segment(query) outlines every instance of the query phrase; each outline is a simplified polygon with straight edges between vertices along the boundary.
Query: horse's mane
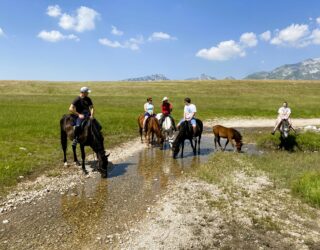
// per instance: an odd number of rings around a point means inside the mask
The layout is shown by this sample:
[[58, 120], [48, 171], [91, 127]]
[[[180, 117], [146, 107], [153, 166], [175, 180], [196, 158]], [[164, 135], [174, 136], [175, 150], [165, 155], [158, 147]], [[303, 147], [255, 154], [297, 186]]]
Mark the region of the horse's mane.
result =
[[92, 146], [94, 150], [98, 152], [103, 151], [104, 151], [104, 138], [101, 132], [102, 127], [101, 126], [97, 121], [96, 119], [92, 119], [94, 120], [89, 120], [89, 129], [91, 130], [92, 138]]
[[242, 136], [239, 131], [238, 131], [235, 129], [233, 129], [234, 135], [234, 139], [240, 141], [242, 140]]

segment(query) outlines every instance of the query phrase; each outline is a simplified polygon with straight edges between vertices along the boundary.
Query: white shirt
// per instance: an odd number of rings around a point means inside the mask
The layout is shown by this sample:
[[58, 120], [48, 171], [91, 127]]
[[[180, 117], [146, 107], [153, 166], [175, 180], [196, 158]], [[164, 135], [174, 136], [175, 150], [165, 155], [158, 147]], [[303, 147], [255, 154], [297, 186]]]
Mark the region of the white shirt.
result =
[[150, 102], [148, 102], [144, 104], [144, 108], [145, 112], [147, 112], [151, 115], [153, 115], [154, 111], [154, 105], [149, 103]]
[[278, 111], [278, 115], [279, 113], [278, 117], [282, 119], [287, 119], [289, 118], [291, 113], [291, 109], [289, 107], [285, 108], [286, 107], [280, 107]]
[[196, 113], [197, 112], [196, 107], [194, 104], [188, 104], [190, 105], [185, 105], [184, 110], [184, 116], [187, 120], [191, 120], [193, 118], [192, 113]]

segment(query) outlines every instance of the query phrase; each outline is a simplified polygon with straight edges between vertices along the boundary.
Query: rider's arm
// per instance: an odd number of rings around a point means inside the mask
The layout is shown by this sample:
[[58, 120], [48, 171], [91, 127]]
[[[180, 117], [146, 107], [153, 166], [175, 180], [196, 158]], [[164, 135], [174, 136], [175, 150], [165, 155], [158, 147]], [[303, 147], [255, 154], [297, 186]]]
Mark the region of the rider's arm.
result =
[[148, 111], [147, 108], [147, 104], [148, 103], [144, 104], [144, 111], [147, 112]]
[[91, 117], [92, 118], [94, 118], [94, 106], [92, 105], [88, 108], [90, 109]]
[[80, 115], [76, 110], [76, 108], [72, 103], [69, 108], [69, 111], [73, 114], [79, 116]]

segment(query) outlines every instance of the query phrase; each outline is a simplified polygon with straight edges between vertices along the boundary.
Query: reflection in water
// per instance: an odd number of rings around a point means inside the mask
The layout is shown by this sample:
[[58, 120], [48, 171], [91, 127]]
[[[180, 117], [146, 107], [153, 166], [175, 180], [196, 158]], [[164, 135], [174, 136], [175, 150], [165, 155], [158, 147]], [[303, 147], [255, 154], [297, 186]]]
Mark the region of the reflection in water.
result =
[[107, 200], [107, 180], [100, 180], [94, 185], [82, 185], [66, 194], [62, 195], [61, 200], [61, 213], [64, 220], [68, 225], [71, 229], [74, 234], [75, 239], [82, 240], [88, 239], [90, 236], [88, 228], [94, 227], [101, 218], [103, 214], [104, 207]]
[[[39, 202], [18, 208], [9, 214], [5, 215], [9, 222], [10, 230], [1, 231], [0, 235], [10, 243], [15, 242], [13, 246], [17, 249], [106, 249], [107, 245], [97, 245], [97, 239], [101, 242], [106, 242], [106, 237], [112, 234], [121, 233], [143, 217], [148, 209], [170, 182], [180, 176], [182, 171], [191, 171], [207, 160], [208, 156], [213, 150], [213, 141], [212, 136], [205, 135], [202, 139], [200, 156], [193, 156], [190, 145], [186, 144], [184, 158], [172, 159], [172, 151], [155, 148], [147, 148], [119, 164], [114, 164], [114, 168], [107, 179], [101, 179], [99, 175], [95, 178], [87, 178], [85, 183], [63, 195], [52, 192]], [[254, 152], [254, 146], [246, 145], [244, 149], [246, 153]]]

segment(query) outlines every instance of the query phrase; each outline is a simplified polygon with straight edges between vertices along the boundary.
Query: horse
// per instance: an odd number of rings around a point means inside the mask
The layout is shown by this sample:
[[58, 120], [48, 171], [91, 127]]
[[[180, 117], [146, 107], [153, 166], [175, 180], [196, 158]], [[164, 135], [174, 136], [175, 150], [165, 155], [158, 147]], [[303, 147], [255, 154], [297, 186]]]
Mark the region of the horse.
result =
[[[203, 130], [203, 124], [201, 120], [197, 119], [196, 120], [196, 131], [195, 135], [192, 127], [190, 123], [187, 121], [182, 122], [180, 126], [179, 125], [179, 130], [177, 135], [172, 145], [173, 154], [173, 158], [176, 158], [180, 150], [180, 145], [181, 147], [181, 158], [183, 158], [184, 142], [187, 138], [190, 142], [191, 146], [193, 150], [194, 155], [196, 155], [197, 151], [197, 143], [198, 145], [198, 154], [200, 154], [200, 143]], [[195, 146], [193, 146], [193, 139], [195, 142]]]
[[[174, 128], [173, 123], [170, 116], [166, 116], [163, 121], [161, 129], [164, 140], [165, 143], [166, 141], [171, 149], [172, 145], [174, 137]], [[156, 115], [156, 117], [160, 122], [160, 120], [164, 114], [160, 113]]]
[[[156, 135], [158, 144], [162, 147], [163, 145], [163, 140], [164, 142], [163, 136], [161, 132], [160, 126], [158, 121], [156, 117], [154, 116], [148, 117], [145, 125], [145, 136], [146, 144], [149, 146], [151, 143], [154, 137], [154, 135]], [[142, 144], [143, 143], [142, 134], [143, 128], [143, 124], [144, 116], [142, 113], [138, 118], [137, 120], [138, 122], [139, 131], [141, 139]]]
[[283, 119], [280, 124], [279, 128], [281, 136], [282, 139], [284, 140], [288, 138], [291, 126], [290, 125], [288, 120], [287, 119]]
[[[225, 150], [228, 143], [230, 141], [234, 149], [235, 146], [236, 146], [237, 151], [240, 152], [243, 144], [242, 141], [242, 135], [236, 130], [232, 128], [228, 128], [220, 125], [217, 125], [213, 127], [213, 132], [215, 136], [214, 140], [215, 146], [216, 149], [217, 147], [216, 143], [218, 142], [218, 144], [220, 147], [220, 149], [224, 151]], [[220, 137], [225, 138], [227, 138], [227, 140], [223, 149], [220, 143]], [[236, 144], [237, 145], [234, 145], [233, 141], [231, 140], [235, 140]]]
[[[101, 174], [103, 178], [107, 177], [107, 170], [109, 153], [107, 156], [105, 153], [104, 144], [104, 140], [103, 136], [101, 132], [101, 127], [96, 119], [86, 119], [82, 125], [82, 131], [79, 137], [79, 142], [81, 151], [82, 163], [82, 169], [85, 174], [89, 174], [85, 167], [85, 153], [84, 146], [90, 146], [97, 155], [98, 165], [97, 169]], [[67, 166], [66, 150], [67, 148], [67, 139], [74, 140], [74, 128], [73, 130], [74, 119], [72, 115], [64, 115], [60, 121], [61, 139], [61, 143], [64, 155], [64, 165]], [[76, 146], [72, 146], [74, 161], [76, 165], [81, 166], [77, 158], [76, 150]]]

